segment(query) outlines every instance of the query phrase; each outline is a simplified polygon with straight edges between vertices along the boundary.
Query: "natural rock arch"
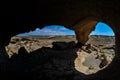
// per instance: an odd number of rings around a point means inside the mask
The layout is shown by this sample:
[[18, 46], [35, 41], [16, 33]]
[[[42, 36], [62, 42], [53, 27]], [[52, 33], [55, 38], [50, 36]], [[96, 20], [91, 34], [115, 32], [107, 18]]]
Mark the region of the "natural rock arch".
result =
[[[120, 18], [120, 9], [119, 0], [100, 0], [102, 1], [90, 0], [85, 1], [83, 0], [75, 0], [77, 1], [71, 0], [59, 0], [61, 1], [55, 0], [45, 0], [39, 1], [41, 0], [37, 0], [33, 2], [29, 1], [29, 3], [24, 1], [22, 1], [18, 3], [16, 1], [16, 4], [12, 3], [12, 1], [7, 3], [8, 7], [1, 6], [5, 8], [3, 9], [1, 9], [1, 17], [0, 15], [1, 22], [0, 22], [2, 27], [0, 31], [0, 47], [1, 49], [0, 54], [2, 54], [3, 54], [1, 57], [0, 55], [1, 60], [3, 57], [5, 60], [3, 52], [4, 53], [5, 53], [4, 46], [6, 46], [9, 42], [10, 37], [15, 35], [19, 33], [27, 31], [32, 30], [37, 26], [38, 26], [41, 28], [46, 25], [56, 24], [59, 25], [63, 25], [67, 27], [68, 28], [73, 29], [76, 31], [77, 39], [83, 44], [86, 42], [87, 38], [88, 37], [86, 37], [81, 38], [81, 34], [85, 34], [85, 36], [89, 35], [88, 34], [88, 33], [80, 32], [87, 29], [80, 28], [76, 27], [78, 26], [82, 27], [85, 23], [85, 26], [92, 25], [89, 27], [93, 28], [98, 21], [101, 21], [107, 23], [112, 28], [115, 33], [116, 45], [115, 51], [116, 55], [114, 59], [110, 65], [104, 70], [100, 71], [96, 74], [95, 75], [97, 79], [104, 79], [115, 80], [112, 78], [116, 78], [114, 79], [119, 80], [120, 78], [119, 76], [120, 72], [120, 44], [120, 27], [119, 29], [120, 22], [119, 24]], [[9, 31], [6, 32], [6, 27], [7, 27]], [[3, 5], [6, 5], [6, 2], [3, 2]], [[89, 32], [93, 30], [91, 28], [91, 30]]]

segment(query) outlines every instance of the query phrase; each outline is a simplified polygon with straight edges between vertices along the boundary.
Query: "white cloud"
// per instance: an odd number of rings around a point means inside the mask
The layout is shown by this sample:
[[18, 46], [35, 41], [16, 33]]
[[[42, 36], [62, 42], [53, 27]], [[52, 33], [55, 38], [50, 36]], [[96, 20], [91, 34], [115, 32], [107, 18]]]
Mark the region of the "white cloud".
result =
[[33, 31], [31, 31], [27, 33], [18, 34], [18, 36], [34, 36], [34, 35], [38, 36], [41, 35], [39, 36], [51, 35], [55, 36], [56, 35], [74, 35], [74, 31], [68, 29], [62, 26], [48, 26], [42, 29], [37, 28]]

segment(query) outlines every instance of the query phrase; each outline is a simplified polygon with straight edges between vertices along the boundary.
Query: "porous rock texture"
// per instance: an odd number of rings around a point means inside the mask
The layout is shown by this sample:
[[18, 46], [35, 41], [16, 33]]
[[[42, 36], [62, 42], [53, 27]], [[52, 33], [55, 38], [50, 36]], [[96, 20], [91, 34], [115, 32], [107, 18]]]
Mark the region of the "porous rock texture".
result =
[[[82, 0], [44, 0], [26, 1], [20, 0], [22, 1], [2, 1], [0, 6], [1, 10], [0, 21], [1, 26], [0, 33], [0, 62], [1, 66], [4, 66], [5, 63], [6, 65], [8, 61], [8, 57], [5, 51], [5, 49], [4, 47], [8, 44], [11, 37], [19, 33], [24, 32], [35, 29], [37, 27], [43, 28], [45, 25], [63, 25], [68, 28], [71, 29], [75, 30], [77, 40], [82, 43], [83, 46], [88, 39], [88, 37], [89, 33], [94, 29], [95, 25], [99, 22], [103, 22], [109, 25], [113, 30], [115, 34], [115, 40], [116, 38], [115, 45], [115, 51], [116, 55], [111, 64], [105, 69], [98, 72], [94, 75], [90, 75], [90, 79], [94, 78], [102, 80], [115, 80], [113, 79], [119, 80], [120, 78], [119, 76], [120, 72], [120, 32], [119, 24], [120, 25], [119, 21], [120, 21], [119, 15], [120, 17], [120, 9], [119, 0], [99, 0], [101, 1], [93, 0], [86, 0], [88, 1]], [[7, 29], [8, 31], [5, 30]]]

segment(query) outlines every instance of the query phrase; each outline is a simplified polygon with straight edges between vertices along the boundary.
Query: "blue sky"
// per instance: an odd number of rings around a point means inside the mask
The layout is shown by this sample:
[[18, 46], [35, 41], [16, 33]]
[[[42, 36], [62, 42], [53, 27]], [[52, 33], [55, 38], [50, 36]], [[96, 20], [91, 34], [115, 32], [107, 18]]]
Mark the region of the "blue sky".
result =
[[[52, 25], [50, 26], [46, 26], [42, 29], [37, 28], [33, 31], [28, 32], [24, 33], [21, 33], [17, 35], [20, 36], [35, 36], [33, 35], [38, 36], [41, 35], [39, 36], [51, 35], [55, 36], [60, 35], [75, 35], [74, 31], [71, 30], [64, 27], [65, 26]], [[107, 25], [103, 23], [99, 22], [96, 26], [95, 30], [91, 32], [90, 36], [91, 35], [101, 35], [114, 36], [114, 34], [111, 28]]]
[[41, 35], [39, 36], [52, 35], [56, 36], [61, 35], [75, 35], [74, 31], [66, 28], [64, 26], [52, 25], [50, 26], [45, 26], [45, 27], [41, 29], [37, 28], [33, 31], [28, 32], [19, 34], [17, 35], [22, 36], [34, 36], [34, 35], [38, 36]]
[[114, 32], [113, 31], [107, 24], [100, 22], [96, 25], [95, 31], [93, 31], [92, 30], [91, 35], [101, 35], [114, 36]]

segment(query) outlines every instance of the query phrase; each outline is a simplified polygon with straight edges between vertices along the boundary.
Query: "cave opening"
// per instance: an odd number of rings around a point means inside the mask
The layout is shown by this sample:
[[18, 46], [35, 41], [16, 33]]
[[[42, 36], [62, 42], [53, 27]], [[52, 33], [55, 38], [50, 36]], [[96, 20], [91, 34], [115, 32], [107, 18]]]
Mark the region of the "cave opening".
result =
[[95, 27], [93, 31], [89, 34], [89, 40], [85, 43], [85, 47], [84, 45], [81, 50], [77, 52], [78, 57], [76, 58], [74, 64], [75, 62], [75, 69], [87, 75], [93, 74], [98, 72], [99, 71], [104, 69], [111, 63], [115, 56], [115, 50], [114, 52], [115, 46], [115, 35], [111, 27], [106, 24], [102, 22], [98, 22]]
[[[89, 35], [89, 39], [82, 48], [81, 50], [76, 52], [77, 54], [77, 56], [74, 61], [74, 69], [78, 71], [87, 75], [96, 73], [97, 72], [107, 67], [112, 61], [115, 55], [114, 49], [115, 47], [115, 38], [113, 30], [106, 24], [102, 22], [98, 22], [95, 27], [95, 30], [90, 33]], [[76, 40], [76, 36], [74, 31], [68, 29], [63, 26], [55, 25], [49, 25], [51, 26], [47, 26], [41, 29], [37, 28], [33, 31], [28, 32], [24, 33], [21, 33], [17, 35], [12, 37], [11, 40], [10, 44], [6, 47], [7, 53], [8, 51], [9, 56], [11, 56], [15, 53], [18, 53], [18, 50], [22, 47], [23, 47], [29, 52], [31, 52], [40, 48], [45, 47], [51, 47], [54, 45], [51, 43], [56, 42], [69, 42], [74, 41], [75, 43], [79, 42]], [[62, 48], [63, 46], [62, 44], [62, 46], [60, 45]], [[90, 26], [88, 25], [87, 25], [88, 27]], [[92, 25], [91, 23], [90, 25]]]
[[15, 53], [18, 53], [18, 50], [22, 47], [23, 47], [29, 52], [31, 52], [40, 48], [45, 47], [51, 47], [54, 45], [51, 43], [56, 42], [70, 42], [74, 41], [76, 43], [77, 41], [75, 36], [75, 32], [74, 31], [64, 27], [65, 26], [57, 25], [50, 25], [48, 26], [43, 27], [45, 28], [40, 29], [39, 27], [37, 28], [33, 31], [26, 32], [24, 33], [20, 33], [15, 36], [12, 37], [10, 42], [8, 46], [6, 46], [6, 49], [7, 51], [10, 56]]

